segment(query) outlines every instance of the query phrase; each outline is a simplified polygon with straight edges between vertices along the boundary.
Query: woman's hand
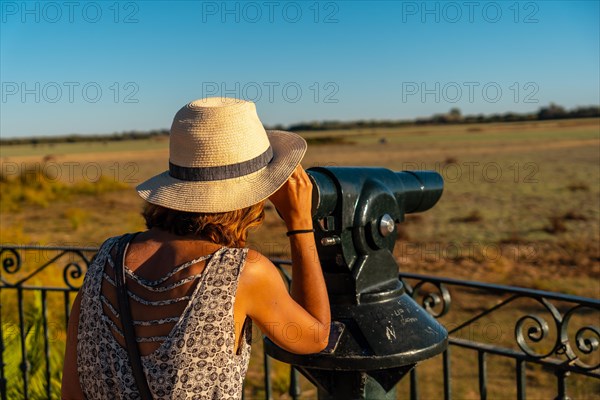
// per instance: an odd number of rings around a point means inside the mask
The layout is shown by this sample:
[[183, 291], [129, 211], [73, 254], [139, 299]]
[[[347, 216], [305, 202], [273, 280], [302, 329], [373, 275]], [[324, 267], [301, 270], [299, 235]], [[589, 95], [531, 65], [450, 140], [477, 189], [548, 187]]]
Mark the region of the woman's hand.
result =
[[313, 229], [311, 210], [312, 202], [312, 182], [301, 165], [298, 165], [290, 177], [282, 187], [269, 198], [286, 224], [288, 230]]
[[[289, 236], [292, 259], [292, 281], [289, 295], [276, 267], [265, 257], [259, 254], [249, 253], [246, 266], [243, 271], [238, 288], [238, 296], [252, 299], [246, 306], [245, 314], [249, 316], [271, 340], [281, 347], [293, 353], [304, 354], [319, 352], [326, 347], [329, 337], [331, 317], [327, 290], [315, 245], [314, 235], [307, 232]], [[303, 168], [299, 165], [285, 184], [269, 198], [285, 222], [288, 230], [304, 230], [313, 228], [311, 211], [313, 185]], [[291, 337], [283, 327], [288, 327], [292, 323], [297, 329], [297, 336]]]

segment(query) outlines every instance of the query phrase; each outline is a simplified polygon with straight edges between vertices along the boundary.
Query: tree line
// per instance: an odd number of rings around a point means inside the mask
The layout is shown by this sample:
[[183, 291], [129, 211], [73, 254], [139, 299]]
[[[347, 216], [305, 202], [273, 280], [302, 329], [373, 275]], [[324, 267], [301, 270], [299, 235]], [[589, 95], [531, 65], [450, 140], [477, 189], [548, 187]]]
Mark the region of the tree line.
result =
[[[413, 119], [414, 120], [386, 120], [332, 121], [319, 121], [290, 125], [286, 130], [295, 131], [315, 131], [364, 128], [395, 127], [426, 125], [458, 124], [479, 123], [517, 122], [522, 121], [535, 121], [559, 119], [584, 118], [589, 118], [600, 117], [600, 106], [595, 106], [579, 107], [569, 110], [561, 106], [552, 103], [548, 106], [542, 107], [536, 112], [530, 113], [519, 113], [509, 112], [502, 114], [492, 114], [462, 115], [460, 109], [456, 108], [452, 108], [448, 113], [442, 114], [436, 114], [430, 117]], [[284, 128], [279, 125], [278, 128]]]
[[[460, 109], [453, 108], [447, 113], [433, 115], [429, 117], [409, 120], [366, 120], [344, 121], [333, 120], [304, 122], [286, 126], [279, 124], [265, 129], [276, 129], [296, 132], [305, 131], [317, 131], [370, 128], [381, 128], [428, 125], [486, 123], [533, 121], [579, 118], [595, 118], [600, 117], [600, 106], [590, 106], [578, 107], [568, 110], [561, 106], [551, 103], [550, 105], [542, 107], [536, 112], [530, 113], [521, 113], [509, 112], [501, 114], [492, 114], [462, 115]], [[102, 142], [132, 140], [166, 137], [170, 134], [168, 129], [146, 131], [130, 131], [110, 134], [84, 135], [75, 134], [49, 137], [33, 137], [0, 139], [0, 145], [33, 144], [31, 145], [44, 144], [88, 142]]]

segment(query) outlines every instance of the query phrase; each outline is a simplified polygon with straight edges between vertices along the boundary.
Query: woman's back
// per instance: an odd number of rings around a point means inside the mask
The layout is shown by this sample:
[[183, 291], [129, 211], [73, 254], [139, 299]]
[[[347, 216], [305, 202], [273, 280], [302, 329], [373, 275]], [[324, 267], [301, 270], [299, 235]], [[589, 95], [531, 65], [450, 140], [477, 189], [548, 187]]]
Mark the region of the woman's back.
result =
[[[249, 355], [252, 324], [285, 350], [299, 354], [317, 353], [327, 346], [330, 328], [330, 315], [326, 287], [316, 252], [311, 210], [313, 185], [300, 163], [306, 149], [306, 141], [293, 132], [266, 131], [258, 118], [254, 104], [244, 100], [216, 97], [189, 102], [176, 113], [170, 132], [168, 169], [136, 186], [137, 193], [146, 201], [142, 214], [149, 230], [136, 237], [125, 253], [127, 294], [120, 283], [121, 301], [117, 301], [114, 269], [117, 237], [107, 241], [88, 270], [83, 287], [73, 303], [64, 361], [62, 397], [66, 399], [97, 398], [139, 398], [149, 384], [154, 398], [240, 398]], [[264, 203], [269, 198], [286, 224], [293, 264], [290, 292], [272, 262], [258, 252], [246, 249], [248, 231], [259, 226], [264, 218]], [[126, 350], [117, 306], [128, 298], [134, 323], [126, 322], [128, 337]], [[139, 365], [137, 352], [143, 356], [144, 371], [136, 370], [134, 379], [130, 364]]]
[[[238, 281], [247, 255], [247, 249], [220, 247], [216, 245], [192, 246], [202, 254], [190, 259], [184, 242], [164, 244], [157, 248], [156, 241], [144, 240], [131, 244], [125, 255], [126, 275], [135, 330], [145, 372], [154, 398], [185, 398], [195, 396], [202, 398], [239, 398], [249, 359], [251, 334], [251, 323], [249, 318], [241, 330], [240, 346], [236, 353], [236, 324], [234, 318], [234, 304]], [[137, 396], [137, 390], [129, 364], [118, 314], [118, 303], [115, 290], [113, 268], [116, 257], [116, 238], [110, 238], [102, 247], [89, 270], [83, 287], [78, 338], [78, 369], [81, 385], [87, 398], [130, 398]], [[186, 259], [174, 266], [165, 262]]]

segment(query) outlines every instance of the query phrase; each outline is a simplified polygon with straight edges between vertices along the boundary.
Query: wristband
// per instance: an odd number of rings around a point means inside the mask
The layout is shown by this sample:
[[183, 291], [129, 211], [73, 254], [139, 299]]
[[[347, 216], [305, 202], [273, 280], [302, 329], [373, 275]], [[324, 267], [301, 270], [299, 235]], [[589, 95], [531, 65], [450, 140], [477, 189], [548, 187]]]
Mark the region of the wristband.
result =
[[304, 233], [314, 233], [315, 231], [315, 229], [303, 229], [299, 230], [292, 230], [287, 232], [286, 234], [288, 237], [292, 235]]

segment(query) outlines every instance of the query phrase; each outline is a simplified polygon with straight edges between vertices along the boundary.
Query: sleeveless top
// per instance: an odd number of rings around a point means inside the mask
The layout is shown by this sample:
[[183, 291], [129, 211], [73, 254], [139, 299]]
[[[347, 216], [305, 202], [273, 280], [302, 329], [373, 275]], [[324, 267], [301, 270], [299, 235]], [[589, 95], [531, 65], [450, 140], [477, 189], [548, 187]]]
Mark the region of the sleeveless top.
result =
[[[234, 353], [235, 337], [233, 307], [239, 277], [246, 260], [248, 249], [222, 247], [211, 255], [180, 265], [158, 281], [146, 281], [126, 268], [127, 277], [149, 290], [163, 290], [195, 277], [197, 281], [192, 295], [165, 301], [146, 301], [130, 292], [130, 302], [138, 301], [148, 305], [159, 305], [175, 301], [188, 301], [180, 317], [146, 321], [135, 321], [134, 324], [176, 322], [168, 336], [137, 338], [137, 342], [150, 341], [161, 341], [160, 347], [148, 355], [141, 355], [143, 367], [154, 399], [238, 399], [242, 396], [243, 382], [249, 363], [251, 335], [251, 319], [246, 319], [238, 352]], [[114, 267], [111, 251], [119, 237], [106, 240], [88, 269], [81, 291], [81, 303], [78, 329], [77, 366], [81, 388], [87, 399], [140, 399], [128, 358], [128, 353], [114, 337], [115, 333], [122, 336], [122, 332], [106, 314], [106, 309], [114, 313], [118, 322], [118, 304], [114, 305], [100, 292], [103, 280], [114, 283], [104, 270]], [[162, 285], [174, 274], [197, 262], [207, 259], [204, 269], [196, 276], [192, 275], [177, 282]]]

